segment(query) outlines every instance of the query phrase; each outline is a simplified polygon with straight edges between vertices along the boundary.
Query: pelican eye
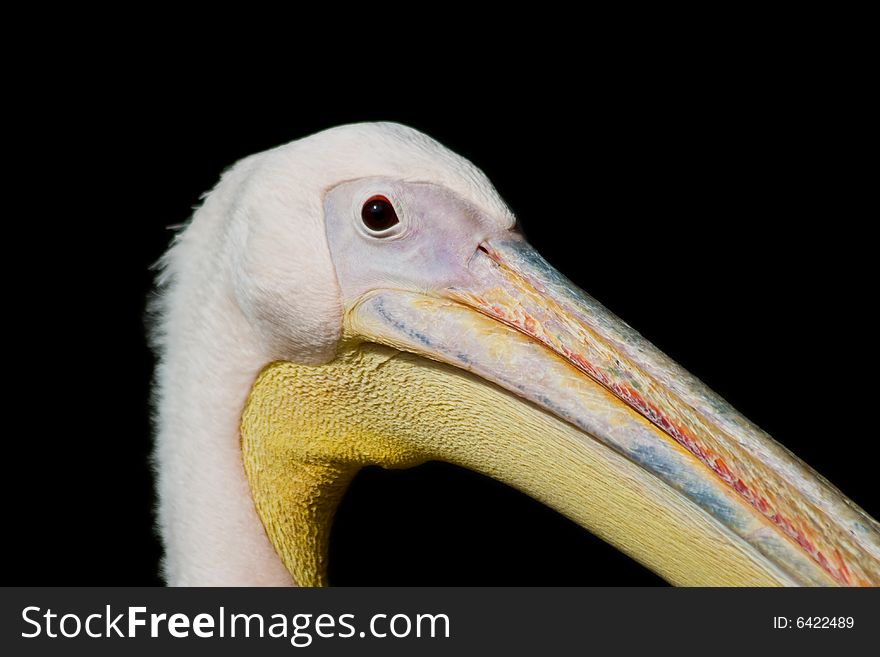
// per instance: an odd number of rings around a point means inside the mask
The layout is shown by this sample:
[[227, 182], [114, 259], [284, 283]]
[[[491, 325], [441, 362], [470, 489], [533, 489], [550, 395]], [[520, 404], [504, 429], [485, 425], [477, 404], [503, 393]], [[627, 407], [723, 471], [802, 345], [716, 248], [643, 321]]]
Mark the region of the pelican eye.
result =
[[367, 228], [372, 231], [377, 232], [386, 231], [400, 222], [392, 204], [386, 197], [377, 195], [370, 198], [365, 202], [361, 212], [362, 221]]

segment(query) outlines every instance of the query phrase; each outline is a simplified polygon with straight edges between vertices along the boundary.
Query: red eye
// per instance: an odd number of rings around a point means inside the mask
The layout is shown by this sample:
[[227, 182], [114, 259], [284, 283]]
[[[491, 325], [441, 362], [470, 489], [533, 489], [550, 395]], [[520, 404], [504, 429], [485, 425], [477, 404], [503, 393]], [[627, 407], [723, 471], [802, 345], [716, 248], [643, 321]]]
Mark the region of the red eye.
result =
[[378, 232], [384, 231], [399, 223], [399, 220], [392, 204], [385, 196], [377, 195], [367, 200], [362, 209], [362, 220], [365, 226], [371, 230]]

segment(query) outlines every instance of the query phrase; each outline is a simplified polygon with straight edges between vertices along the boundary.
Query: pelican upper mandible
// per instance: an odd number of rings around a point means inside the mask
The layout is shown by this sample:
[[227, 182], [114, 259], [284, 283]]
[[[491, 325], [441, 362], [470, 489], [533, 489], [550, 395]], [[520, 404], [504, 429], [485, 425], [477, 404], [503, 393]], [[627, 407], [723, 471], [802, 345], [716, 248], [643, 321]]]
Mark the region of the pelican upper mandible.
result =
[[430, 460], [447, 461], [493, 477], [561, 512], [676, 585], [880, 585], [880, 525], [825, 480], [619, 319], [560, 275], [522, 238], [513, 215], [481, 170], [418, 131], [391, 122], [340, 126], [244, 159], [226, 171], [161, 261], [155, 342], [160, 356], [156, 379], [158, 522], [165, 549], [164, 574], [171, 585], [320, 585], [326, 582], [327, 543], [333, 514], [351, 479], [363, 466], [408, 467]]

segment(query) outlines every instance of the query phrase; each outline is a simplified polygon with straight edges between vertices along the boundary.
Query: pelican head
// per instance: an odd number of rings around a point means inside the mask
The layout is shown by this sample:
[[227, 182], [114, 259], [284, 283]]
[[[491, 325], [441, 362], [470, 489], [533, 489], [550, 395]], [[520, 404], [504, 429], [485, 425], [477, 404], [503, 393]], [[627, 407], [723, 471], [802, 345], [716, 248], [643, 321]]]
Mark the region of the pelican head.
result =
[[159, 298], [156, 461], [165, 575], [170, 584], [199, 585], [324, 584], [329, 526], [348, 483], [363, 466], [407, 467], [440, 459], [486, 474], [531, 495], [582, 525], [676, 585], [880, 585], [880, 526], [835, 488], [550, 266], [524, 240], [513, 215], [486, 177], [473, 165], [416, 130], [388, 122], [335, 128], [244, 159], [225, 173], [163, 258]]

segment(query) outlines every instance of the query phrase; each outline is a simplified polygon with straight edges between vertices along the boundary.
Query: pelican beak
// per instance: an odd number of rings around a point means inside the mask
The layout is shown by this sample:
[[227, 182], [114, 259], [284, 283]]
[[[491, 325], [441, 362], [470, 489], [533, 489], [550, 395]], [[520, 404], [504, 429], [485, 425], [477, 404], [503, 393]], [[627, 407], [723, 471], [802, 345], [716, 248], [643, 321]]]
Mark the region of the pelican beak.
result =
[[[469, 261], [466, 282], [428, 293], [378, 289], [360, 298], [346, 312], [347, 334], [452, 366], [512, 394], [540, 417], [553, 416], [557, 424], [530, 430], [530, 449], [509, 458], [512, 441], [505, 452], [481, 445], [474, 456], [475, 445], [437, 443], [421, 447], [423, 456], [458, 462], [511, 482], [610, 540], [675, 583], [818, 585], [880, 585], [880, 530], [878, 524], [821, 477], [589, 296], [567, 281], [518, 236], [483, 242]], [[499, 432], [518, 436], [521, 428], [510, 425]], [[517, 477], [505, 475], [505, 469], [521, 471]], [[507, 457], [516, 464], [498, 465]]]

